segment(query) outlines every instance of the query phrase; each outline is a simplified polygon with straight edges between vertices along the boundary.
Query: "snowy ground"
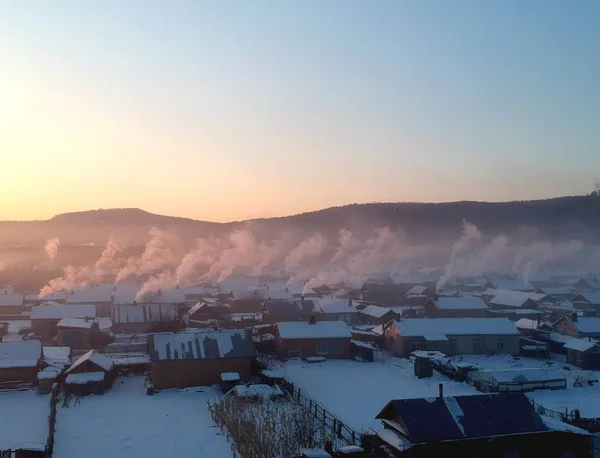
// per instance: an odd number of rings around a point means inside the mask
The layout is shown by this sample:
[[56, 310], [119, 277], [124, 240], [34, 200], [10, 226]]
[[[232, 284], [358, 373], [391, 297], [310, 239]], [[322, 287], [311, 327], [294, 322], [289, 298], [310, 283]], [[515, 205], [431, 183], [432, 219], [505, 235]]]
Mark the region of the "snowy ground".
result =
[[48, 419], [50, 408], [50, 395], [38, 395], [35, 391], [0, 392], [0, 450], [9, 449], [16, 449], [31, 444], [45, 446], [48, 434]]
[[438, 396], [438, 383], [444, 383], [444, 395], [461, 395], [478, 393], [473, 387], [465, 383], [455, 382], [434, 371], [433, 377], [420, 379], [414, 376], [413, 364], [409, 360], [389, 357], [386, 361], [373, 363], [361, 362], [350, 360], [332, 360], [322, 363], [308, 363], [293, 361], [287, 363], [284, 370], [285, 377], [351, 427], [360, 430], [371, 428], [378, 430], [382, 428], [381, 422], [374, 418], [389, 400], [407, 398], [433, 397]]
[[91, 458], [121, 457], [126, 456], [152, 458], [172, 456], [181, 458], [205, 456], [224, 457], [232, 456], [230, 444], [211, 419], [207, 404], [208, 398], [220, 396], [216, 388], [202, 388], [203, 392], [190, 389], [178, 391], [167, 390], [150, 397], [145, 394], [144, 377], [123, 377], [116, 380], [112, 389], [104, 395], [92, 395], [81, 398], [76, 406], [73, 398], [69, 407], [64, 408], [59, 405], [54, 458], [74, 458], [84, 456]]

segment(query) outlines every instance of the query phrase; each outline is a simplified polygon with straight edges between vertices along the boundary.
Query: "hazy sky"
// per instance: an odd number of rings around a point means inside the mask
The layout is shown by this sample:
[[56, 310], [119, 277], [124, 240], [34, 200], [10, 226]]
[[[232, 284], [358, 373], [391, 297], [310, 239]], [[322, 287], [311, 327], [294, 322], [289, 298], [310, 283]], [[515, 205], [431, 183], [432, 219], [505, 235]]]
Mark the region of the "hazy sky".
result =
[[292, 213], [353, 202], [390, 201], [506, 200], [588, 193], [600, 168], [600, 1], [508, 0], [421, 0], [173, 1], [111, 0], [87, 1], [2, 1], [0, 8], [0, 219], [39, 219], [62, 212], [97, 208], [140, 207], [153, 212], [220, 221]]

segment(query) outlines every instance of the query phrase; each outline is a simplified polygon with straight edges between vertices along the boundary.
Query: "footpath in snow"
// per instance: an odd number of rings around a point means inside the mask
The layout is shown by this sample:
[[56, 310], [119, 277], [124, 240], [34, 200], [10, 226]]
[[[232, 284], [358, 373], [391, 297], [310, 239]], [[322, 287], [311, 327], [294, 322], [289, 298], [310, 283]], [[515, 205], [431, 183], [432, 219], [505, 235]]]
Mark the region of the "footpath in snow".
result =
[[116, 380], [112, 389], [103, 395], [91, 395], [76, 401], [72, 397], [68, 408], [59, 403], [55, 442], [54, 458], [68, 458], [85, 457], [89, 458], [128, 457], [163, 458], [169, 456], [183, 458], [204, 456], [219, 457], [232, 457], [231, 447], [226, 438], [212, 420], [206, 400], [220, 395], [217, 389], [212, 387], [201, 388], [202, 392], [197, 392], [195, 388], [180, 390], [165, 390], [153, 396], [146, 395], [143, 377], [123, 377]]

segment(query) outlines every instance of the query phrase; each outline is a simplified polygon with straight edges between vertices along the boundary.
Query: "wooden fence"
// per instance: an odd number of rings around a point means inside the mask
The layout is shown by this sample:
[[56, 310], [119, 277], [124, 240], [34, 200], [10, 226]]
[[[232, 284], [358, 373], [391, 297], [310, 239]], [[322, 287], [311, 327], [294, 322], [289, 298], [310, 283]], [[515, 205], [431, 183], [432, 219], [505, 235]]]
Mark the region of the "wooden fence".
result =
[[579, 411], [569, 411], [567, 408], [563, 413], [558, 411], [546, 408], [532, 399], [528, 398], [531, 403], [538, 414], [552, 418], [572, 425], [586, 430], [593, 433], [597, 433], [600, 432], [600, 419], [596, 418], [584, 418], [580, 416]]

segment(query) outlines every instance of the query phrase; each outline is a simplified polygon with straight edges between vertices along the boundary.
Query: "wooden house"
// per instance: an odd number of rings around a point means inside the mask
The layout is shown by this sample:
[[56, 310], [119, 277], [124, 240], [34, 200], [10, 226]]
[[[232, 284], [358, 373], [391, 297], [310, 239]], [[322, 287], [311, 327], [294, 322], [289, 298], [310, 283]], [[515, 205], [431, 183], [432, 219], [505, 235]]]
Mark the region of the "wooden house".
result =
[[560, 318], [552, 324], [552, 330], [556, 333], [578, 338], [590, 338], [600, 340], [600, 317], [592, 317], [578, 316], [577, 313], [572, 313], [571, 316], [564, 316]]
[[65, 371], [66, 376], [64, 388], [67, 393], [74, 394], [79, 396], [91, 394], [101, 394], [110, 389], [116, 373], [113, 361], [95, 350], [91, 350], [74, 362], [72, 366]]
[[290, 300], [268, 300], [264, 301], [262, 310], [263, 316], [263, 322], [268, 323], [274, 323], [288, 321], [309, 321], [311, 317], [319, 315], [322, 313], [318, 300], [314, 299], [309, 299], [302, 298]]
[[600, 291], [595, 291], [591, 292], [585, 292], [577, 295], [572, 298], [572, 303], [574, 308], [577, 309], [595, 313], [600, 315]]
[[0, 343], [0, 386], [7, 386], [13, 384], [32, 384], [36, 379], [42, 356], [42, 343], [38, 340], [6, 342]]
[[250, 376], [251, 366], [256, 354], [256, 350], [250, 334], [243, 330], [222, 330], [224, 331], [203, 332], [159, 333], [149, 335], [148, 345], [151, 362], [150, 376], [155, 389], [187, 387], [218, 384], [221, 380], [221, 373], [234, 372], [238, 374], [241, 380], [247, 380]]
[[384, 429], [378, 433], [383, 442], [382, 450], [385, 456], [406, 458], [453, 457], [539, 457], [562, 458], [566, 457], [579, 458], [591, 456], [592, 435], [586, 431], [538, 414], [531, 403], [523, 393], [506, 393], [445, 397], [441, 394], [436, 398], [391, 400], [376, 417], [382, 421]]
[[351, 339], [352, 335], [349, 327], [342, 321], [322, 321], [318, 322], [311, 320], [306, 322], [281, 322], [276, 324], [275, 335], [275, 341], [277, 349], [277, 355], [282, 358], [292, 358], [325, 357], [331, 359], [347, 359], [351, 357]]
[[148, 304], [114, 305], [112, 309], [112, 328], [114, 332], [129, 333], [144, 333], [177, 330], [181, 323], [177, 304], [162, 304], [154, 303]]
[[4, 291], [0, 290], [0, 316], [16, 316], [20, 315], [24, 312], [25, 308], [24, 303], [24, 294], [16, 294], [5, 289]]
[[92, 328], [94, 327], [94, 321], [91, 319], [69, 318], [62, 318], [57, 324], [58, 346], [66, 346], [71, 348], [80, 349], [88, 347], [90, 343], [91, 339]]
[[194, 305], [188, 312], [188, 316], [190, 320], [201, 321], [222, 319], [230, 315], [231, 311], [231, 305], [227, 303], [222, 303], [218, 300], [214, 298], [205, 298]]
[[361, 324], [380, 325], [399, 318], [398, 314], [392, 309], [375, 305], [369, 305], [359, 310], [359, 320]]
[[572, 338], [565, 342], [563, 347], [566, 352], [566, 362], [575, 366], [588, 370], [596, 370], [600, 369], [600, 342], [589, 338], [585, 339], [577, 338]]
[[417, 350], [438, 351], [449, 355], [468, 354], [519, 354], [520, 348], [520, 334], [513, 322], [505, 318], [417, 318], [390, 322], [384, 326], [384, 338], [385, 344], [394, 355], [402, 357], [409, 357], [412, 352]]
[[484, 318], [488, 310], [487, 304], [479, 297], [466, 296], [450, 297], [445, 297], [441, 296], [430, 300], [425, 304], [425, 312], [428, 317], [437, 318]]
[[96, 309], [95, 305], [87, 304], [76, 305], [72, 304], [69, 305], [51, 304], [35, 306], [31, 307], [31, 329], [34, 334], [44, 337], [57, 335], [57, 324], [64, 318], [72, 318], [93, 320], [96, 316]]
[[399, 283], [383, 283], [369, 282], [364, 284], [361, 290], [361, 299], [365, 301], [374, 302], [386, 305], [393, 305], [402, 303], [408, 292], [414, 285]]
[[323, 313], [318, 317], [323, 321], [342, 321], [349, 325], [358, 324], [359, 313], [352, 298], [345, 299], [339, 298], [334, 299], [324, 299], [320, 300], [320, 306]]

